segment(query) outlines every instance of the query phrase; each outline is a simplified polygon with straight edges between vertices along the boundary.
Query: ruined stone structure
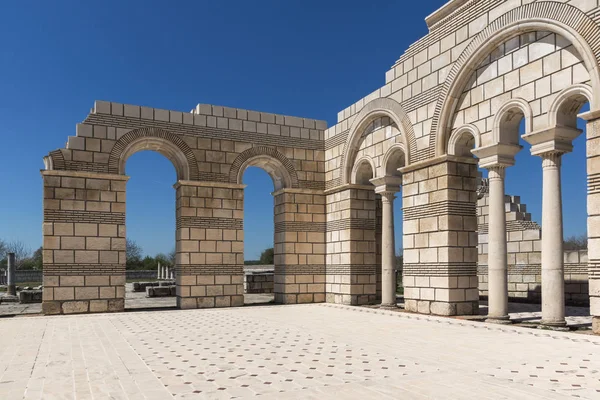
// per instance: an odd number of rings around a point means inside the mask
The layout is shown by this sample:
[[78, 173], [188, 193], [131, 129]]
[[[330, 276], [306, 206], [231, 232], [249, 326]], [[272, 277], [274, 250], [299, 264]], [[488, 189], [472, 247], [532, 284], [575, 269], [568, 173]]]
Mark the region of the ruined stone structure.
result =
[[543, 171], [543, 206], [541, 252], [543, 323], [548, 326], [564, 326], [562, 215], [560, 176], [561, 155], [572, 150], [572, 140], [581, 133], [575, 124], [581, 106], [589, 101], [591, 111], [579, 116], [587, 120], [588, 196], [589, 269], [591, 308], [597, 331], [600, 327], [600, 208], [599, 107], [600, 7], [596, 0], [544, 1], [518, 0], [453, 0], [426, 18], [430, 33], [410, 46], [386, 74], [385, 85], [339, 112], [337, 124], [329, 129], [320, 121], [201, 104], [189, 113], [98, 101], [64, 148], [48, 154], [44, 176], [44, 310], [48, 313], [88, 312], [122, 310], [125, 257], [125, 162], [132, 153], [149, 148], [167, 156], [177, 169], [177, 300], [181, 308], [233, 306], [242, 305], [243, 187], [241, 177], [247, 165], [261, 166], [272, 176], [275, 187], [275, 298], [282, 303], [326, 301], [353, 304], [380, 302], [386, 306], [395, 304], [393, 215], [395, 194], [402, 190], [405, 298], [408, 311], [446, 315], [478, 313], [477, 167], [489, 169], [488, 274], [489, 319], [499, 322], [507, 320], [507, 225], [504, 209], [504, 174], [519, 150], [519, 122], [525, 118], [525, 136]]

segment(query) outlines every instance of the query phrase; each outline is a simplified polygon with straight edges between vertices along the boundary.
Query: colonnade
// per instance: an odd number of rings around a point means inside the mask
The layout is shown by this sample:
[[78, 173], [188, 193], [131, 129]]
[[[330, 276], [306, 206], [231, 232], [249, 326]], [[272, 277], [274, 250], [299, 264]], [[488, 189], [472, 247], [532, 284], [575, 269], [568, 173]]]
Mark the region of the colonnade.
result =
[[[580, 134], [580, 130], [563, 127], [554, 127], [524, 135], [523, 139], [532, 145], [531, 154], [541, 157], [543, 176], [542, 229], [543, 227], [541, 264], [542, 286], [542, 318], [541, 325], [553, 328], [566, 327], [565, 314], [563, 243], [563, 233], [561, 187], [561, 157], [572, 150], [572, 140]], [[521, 147], [515, 144], [505, 144], [501, 143], [472, 150], [479, 159], [479, 166], [488, 170], [489, 185], [488, 266], [488, 321], [499, 323], [510, 323], [508, 315], [507, 248], [507, 240], [505, 206], [505, 170], [514, 164], [514, 157]]]

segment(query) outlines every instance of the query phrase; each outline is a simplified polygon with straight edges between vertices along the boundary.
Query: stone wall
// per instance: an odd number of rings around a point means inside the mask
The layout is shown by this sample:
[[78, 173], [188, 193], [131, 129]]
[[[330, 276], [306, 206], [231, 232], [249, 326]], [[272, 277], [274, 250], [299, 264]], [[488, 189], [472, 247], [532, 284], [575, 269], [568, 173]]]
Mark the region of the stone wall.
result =
[[250, 294], [273, 293], [274, 289], [274, 275], [273, 271], [269, 272], [258, 272], [246, 273], [244, 276], [244, 293]]

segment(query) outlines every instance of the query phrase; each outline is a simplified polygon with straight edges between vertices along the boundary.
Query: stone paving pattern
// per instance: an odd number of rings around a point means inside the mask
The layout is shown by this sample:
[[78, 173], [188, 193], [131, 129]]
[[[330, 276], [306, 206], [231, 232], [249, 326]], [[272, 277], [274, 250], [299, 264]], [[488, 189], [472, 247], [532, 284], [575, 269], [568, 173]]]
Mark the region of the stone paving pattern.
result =
[[198, 311], [191, 310], [9, 319], [0, 322], [0, 333], [4, 344], [0, 353], [0, 399], [43, 399], [66, 398], [90, 399], [243, 398], [259, 395], [263, 398], [405, 398], [530, 399], [598, 398], [600, 391], [600, 337], [512, 327], [364, 308], [321, 304], [240, 308]]

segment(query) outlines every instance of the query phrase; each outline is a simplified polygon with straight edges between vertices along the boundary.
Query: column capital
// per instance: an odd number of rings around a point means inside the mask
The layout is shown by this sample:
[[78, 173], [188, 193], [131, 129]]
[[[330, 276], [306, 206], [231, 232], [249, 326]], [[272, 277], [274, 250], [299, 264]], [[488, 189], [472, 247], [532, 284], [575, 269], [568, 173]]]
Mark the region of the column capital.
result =
[[560, 167], [561, 165], [561, 156], [565, 153], [559, 152], [546, 152], [542, 154], [539, 155], [542, 159], [542, 167], [543, 169]]
[[547, 153], [559, 153], [561, 154], [571, 152], [573, 148], [572, 141], [583, 132], [582, 130], [574, 128], [562, 126], [557, 126], [533, 132], [522, 136], [523, 139], [532, 145], [531, 150], [532, 155], [542, 156]]
[[514, 165], [515, 162], [514, 157], [523, 147], [519, 145], [500, 143], [471, 150], [471, 151], [475, 156], [479, 158], [479, 167], [487, 169], [499, 167], [505, 168]]
[[402, 184], [402, 178], [398, 176], [383, 176], [385, 177], [380, 177], [369, 180], [375, 187], [375, 193], [383, 195], [386, 194], [394, 194], [400, 191], [400, 187]]

